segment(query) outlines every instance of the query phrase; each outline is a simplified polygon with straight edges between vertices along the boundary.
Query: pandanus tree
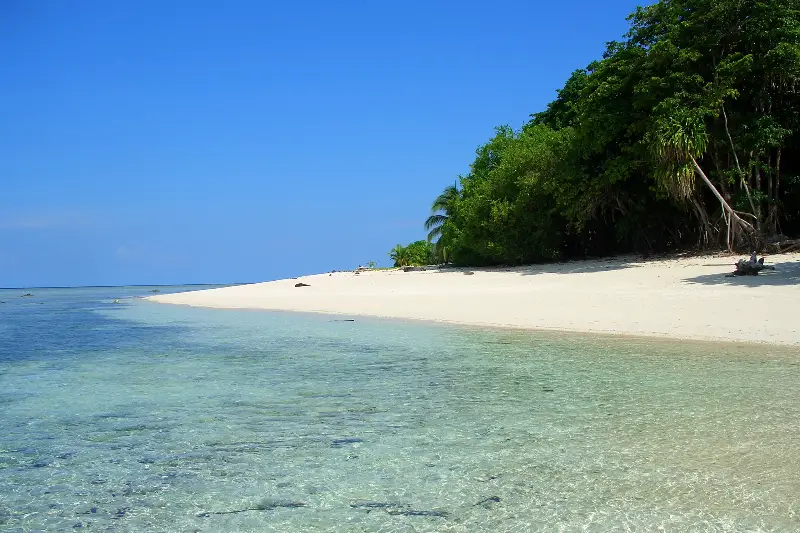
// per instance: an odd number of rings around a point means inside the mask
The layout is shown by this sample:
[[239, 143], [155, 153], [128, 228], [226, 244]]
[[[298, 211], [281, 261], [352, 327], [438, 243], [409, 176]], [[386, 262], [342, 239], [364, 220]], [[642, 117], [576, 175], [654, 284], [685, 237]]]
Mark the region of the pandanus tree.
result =
[[696, 176], [710, 190], [720, 205], [727, 230], [726, 241], [729, 251], [737, 241], [755, 245], [756, 227], [742, 217], [749, 217], [755, 219], [755, 215], [735, 210], [720, 192], [703, 169], [700, 163], [708, 148], [708, 137], [705, 126], [705, 118], [711, 111], [700, 109], [691, 109], [673, 100], [668, 100], [656, 107], [661, 111], [660, 116], [656, 116], [652, 128], [647, 137], [650, 149], [656, 160], [655, 177], [673, 198], [690, 202], [695, 206], [705, 225], [710, 228], [705, 211], [696, 199]]
[[[633, 15], [628, 45], [643, 51], [637, 70], [640, 80], [633, 94], [654, 119], [655, 143], [650, 143], [661, 161], [672, 160], [661, 168], [673, 173], [672, 185], [679, 185], [677, 198], [690, 198], [705, 232], [727, 233], [726, 245], [730, 249], [739, 242], [757, 246], [761, 236], [777, 233], [785, 196], [781, 188], [781, 177], [787, 166], [784, 156], [796, 141], [800, 116], [800, 11], [795, 0], [664, 0], [640, 9]], [[702, 198], [687, 197], [685, 186], [696, 176], [707, 186], [721, 206], [720, 223], [709, 219], [702, 206]], [[674, 171], [683, 172], [683, 180]]]

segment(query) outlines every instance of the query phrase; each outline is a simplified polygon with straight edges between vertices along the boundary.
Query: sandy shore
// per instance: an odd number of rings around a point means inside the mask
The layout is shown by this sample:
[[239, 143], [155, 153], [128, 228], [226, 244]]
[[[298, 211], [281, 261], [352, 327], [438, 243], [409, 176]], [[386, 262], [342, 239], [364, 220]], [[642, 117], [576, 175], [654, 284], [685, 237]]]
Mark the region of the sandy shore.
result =
[[[471, 269], [442, 269], [419, 272], [386, 271], [342, 272], [255, 284], [149, 297], [158, 302], [217, 308], [238, 308], [311, 312], [424, 320], [482, 326], [624, 334], [677, 338], [758, 342], [800, 346], [800, 253], [767, 257], [767, 264], [775, 264], [776, 271], [753, 277], [726, 277], [733, 269], [734, 257], [721, 256], [639, 261], [630, 257], [515, 268]], [[294, 287], [301, 282], [311, 286]]]

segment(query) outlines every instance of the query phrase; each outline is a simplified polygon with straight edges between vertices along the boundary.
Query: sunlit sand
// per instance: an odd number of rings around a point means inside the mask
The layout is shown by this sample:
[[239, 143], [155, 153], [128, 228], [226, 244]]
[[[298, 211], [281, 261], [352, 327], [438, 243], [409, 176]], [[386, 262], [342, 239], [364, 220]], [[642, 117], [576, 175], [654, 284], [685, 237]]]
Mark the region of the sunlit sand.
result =
[[[777, 269], [757, 276], [727, 277], [737, 257], [713, 256], [644, 261], [630, 257], [513, 268], [468, 269], [446, 268], [418, 272], [388, 271], [337, 272], [255, 284], [150, 297], [157, 302], [219, 308], [245, 308], [428, 320], [466, 325], [640, 335], [677, 338], [762, 342], [790, 345], [800, 344], [800, 254], [786, 254], [766, 258]], [[309, 286], [296, 287], [299, 282]]]

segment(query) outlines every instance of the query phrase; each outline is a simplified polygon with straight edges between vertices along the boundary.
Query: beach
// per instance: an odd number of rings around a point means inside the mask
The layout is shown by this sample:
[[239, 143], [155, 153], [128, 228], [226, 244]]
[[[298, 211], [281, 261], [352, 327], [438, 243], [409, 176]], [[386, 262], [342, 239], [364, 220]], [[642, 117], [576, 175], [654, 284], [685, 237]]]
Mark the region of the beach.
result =
[[628, 257], [517, 267], [475, 268], [429, 268], [424, 271], [376, 270], [334, 272], [275, 281], [148, 297], [155, 302], [224, 309], [257, 309], [420, 320], [473, 326], [646, 336], [666, 338], [800, 345], [800, 253], [769, 256], [765, 263], [776, 268], [756, 276], [729, 277], [739, 256], [724, 255], [645, 260]]

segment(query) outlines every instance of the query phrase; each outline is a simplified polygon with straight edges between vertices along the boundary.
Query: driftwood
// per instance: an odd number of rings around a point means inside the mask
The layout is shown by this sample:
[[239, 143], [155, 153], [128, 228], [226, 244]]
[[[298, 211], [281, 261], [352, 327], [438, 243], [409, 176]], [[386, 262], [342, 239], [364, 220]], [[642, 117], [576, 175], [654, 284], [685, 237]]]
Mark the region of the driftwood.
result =
[[800, 248], [800, 239], [790, 240], [792, 239], [783, 239], [771, 242], [766, 244], [765, 249], [768, 253], [785, 253], [789, 252], [794, 251]]
[[775, 270], [775, 267], [770, 265], [764, 265], [764, 257], [756, 260], [756, 255], [754, 252], [748, 260], [742, 259], [735, 263], [736, 270], [728, 276], [734, 276], [757, 275], [763, 270]]

